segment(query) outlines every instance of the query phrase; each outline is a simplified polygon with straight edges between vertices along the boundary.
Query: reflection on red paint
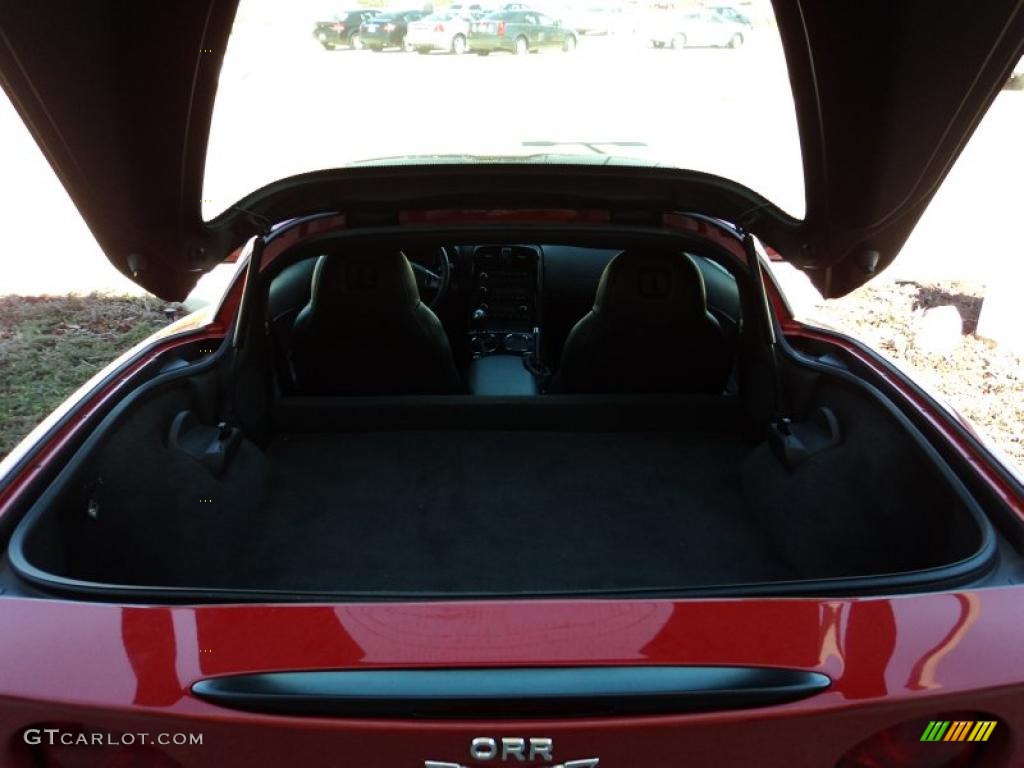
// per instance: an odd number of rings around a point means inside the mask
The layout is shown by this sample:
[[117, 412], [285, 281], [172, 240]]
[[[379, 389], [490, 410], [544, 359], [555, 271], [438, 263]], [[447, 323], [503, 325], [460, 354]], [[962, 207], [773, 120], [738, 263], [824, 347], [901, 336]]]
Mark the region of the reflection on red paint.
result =
[[896, 644], [897, 628], [891, 604], [887, 601], [867, 601], [853, 603], [849, 606], [845, 630], [842, 637], [842, 646], [844, 650], [845, 669], [856, 669], [856, 675], [843, 675], [839, 681], [845, 696], [850, 699], [864, 699], [884, 696], [887, 692], [886, 673], [893, 656]]
[[907, 686], [911, 691], [938, 687], [937, 672], [940, 661], [953, 650], [966, 635], [970, 627], [978, 618], [980, 604], [976, 594], [958, 594], [953, 596], [957, 603], [959, 612], [952, 628], [940, 642], [914, 664], [907, 682]]
[[137, 686], [133, 704], [141, 706], [168, 706], [174, 703], [182, 696], [183, 688], [176, 671], [176, 644], [171, 609], [124, 607], [121, 613], [122, 634], [125, 650], [135, 675]]
[[[766, 656], [778, 658], [782, 664], [809, 668], [815, 666], [820, 655], [820, 621], [818, 604], [810, 602], [763, 601], [756, 606], [740, 601], [722, 601], [714, 612], [704, 611], [694, 604], [680, 603], [674, 605], [671, 615], [657, 635], [643, 648], [648, 658], [661, 659], [682, 655], [702, 658], [707, 662], [721, 660], [736, 664], [757, 663]], [[791, 629], [786, 635], [764, 631], [784, 615]]]
[[[772, 708], [630, 718], [549, 719], [543, 725], [565, 755], [593, 753], [611, 765], [675, 766], [681, 763], [790, 768], [798, 764], [835, 768], [845, 754], [851, 768], [873, 766], [863, 759], [892, 756], [892, 751], [876, 753], [874, 736], [885, 733], [880, 746], [894, 746], [894, 725], [915, 721], [909, 737], [918, 740], [928, 720], [948, 711], [983, 713], [1000, 724], [976, 765], [980, 768], [1024, 767], [1018, 735], [1024, 732], [1024, 647], [1020, 644], [1021, 587], [954, 594], [941, 592], [888, 599], [537, 600], [451, 603], [141, 607], [30, 598], [0, 600], [0, 746], [0, 766], [43, 765], [38, 749], [16, 744], [26, 728], [48, 723], [112, 733], [200, 731], [204, 746], [161, 750], [190, 768], [220, 768], [227, 760], [255, 768], [295, 765], [335, 768], [339, 765], [422, 765], [425, 757], [446, 759], [475, 736], [512, 727], [515, 734], [533, 730], [528, 722], [398, 721], [280, 717], [219, 708], [180, 690], [208, 675], [288, 669], [547, 665], [728, 664], [811, 669], [828, 673], [835, 683], [823, 694]], [[76, 768], [94, 750], [66, 749]], [[152, 756], [125, 752], [139, 766]]]
[[274, 610], [255, 606], [229, 606], [215, 612], [203, 612], [196, 615], [197, 652], [199, 668], [204, 675], [221, 674], [248, 670], [254, 667], [271, 668], [296, 668], [295, 659], [302, 658], [302, 668], [333, 668], [349, 666], [365, 654], [342, 625], [333, 607], [308, 608], [293, 621], [282, 622]]

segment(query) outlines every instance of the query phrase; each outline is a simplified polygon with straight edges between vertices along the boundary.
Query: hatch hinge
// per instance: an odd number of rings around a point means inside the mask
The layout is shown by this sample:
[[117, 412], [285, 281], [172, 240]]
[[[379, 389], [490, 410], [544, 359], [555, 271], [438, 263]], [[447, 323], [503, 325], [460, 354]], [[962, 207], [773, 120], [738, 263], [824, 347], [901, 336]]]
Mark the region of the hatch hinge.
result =
[[148, 258], [143, 254], [135, 252], [127, 254], [126, 263], [128, 268], [133, 278], [138, 278], [141, 272], [145, 271], [148, 265]]
[[856, 261], [858, 266], [862, 272], [866, 275], [872, 276], [876, 274], [880, 260], [880, 254], [878, 250], [870, 249], [864, 249], [857, 252]]
[[204, 272], [212, 265], [208, 264], [207, 250], [204, 247], [191, 244], [185, 246], [184, 253], [186, 268], [187, 272]]
[[241, 220], [257, 231], [251, 234], [256, 234], [262, 237], [266, 237], [271, 233], [274, 223], [271, 219], [253, 210], [234, 205], [227, 210], [239, 212], [241, 215]]

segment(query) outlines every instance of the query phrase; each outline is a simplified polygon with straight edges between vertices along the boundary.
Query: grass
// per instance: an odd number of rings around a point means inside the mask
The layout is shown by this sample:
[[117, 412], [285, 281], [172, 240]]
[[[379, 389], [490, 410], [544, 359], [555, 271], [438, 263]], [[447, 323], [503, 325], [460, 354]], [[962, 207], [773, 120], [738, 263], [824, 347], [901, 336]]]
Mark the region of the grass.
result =
[[174, 318], [164, 313], [165, 303], [153, 297], [129, 297], [93, 294], [86, 296], [40, 297], [0, 296], [0, 457], [6, 455], [29, 431], [77, 388], [108, 363]]

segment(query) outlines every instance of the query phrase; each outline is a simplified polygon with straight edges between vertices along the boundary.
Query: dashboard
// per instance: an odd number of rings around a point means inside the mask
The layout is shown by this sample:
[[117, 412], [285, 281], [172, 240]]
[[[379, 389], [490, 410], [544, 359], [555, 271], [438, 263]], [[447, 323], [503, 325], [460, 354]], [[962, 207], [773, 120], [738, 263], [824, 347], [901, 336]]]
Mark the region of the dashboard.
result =
[[468, 321], [468, 331], [471, 351], [474, 358], [498, 353], [528, 355], [534, 353], [538, 347], [541, 326], [540, 300], [542, 290], [541, 249], [537, 246], [511, 245], [486, 245], [473, 247], [469, 260], [470, 305]]

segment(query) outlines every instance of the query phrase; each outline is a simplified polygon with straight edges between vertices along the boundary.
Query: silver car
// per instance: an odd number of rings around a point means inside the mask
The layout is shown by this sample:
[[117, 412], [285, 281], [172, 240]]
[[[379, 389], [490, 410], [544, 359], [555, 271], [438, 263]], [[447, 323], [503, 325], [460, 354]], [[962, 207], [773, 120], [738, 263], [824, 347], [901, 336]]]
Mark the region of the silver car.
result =
[[467, 51], [470, 19], [468, 15], [448, 11], [432, 14], [408, 25], [406, 37], [406, 48], [425, 54], [437, 49], [460, 55]]
[[656, 12], [649, 27], [648, 38], [655, 47], [670, 47], [676, 49], [688, 47], [720, 47], [737, 48], [743, 45], [749, 35], [749, 26], [730, 19], [722, 14], [706, 10], [681, 13]]

